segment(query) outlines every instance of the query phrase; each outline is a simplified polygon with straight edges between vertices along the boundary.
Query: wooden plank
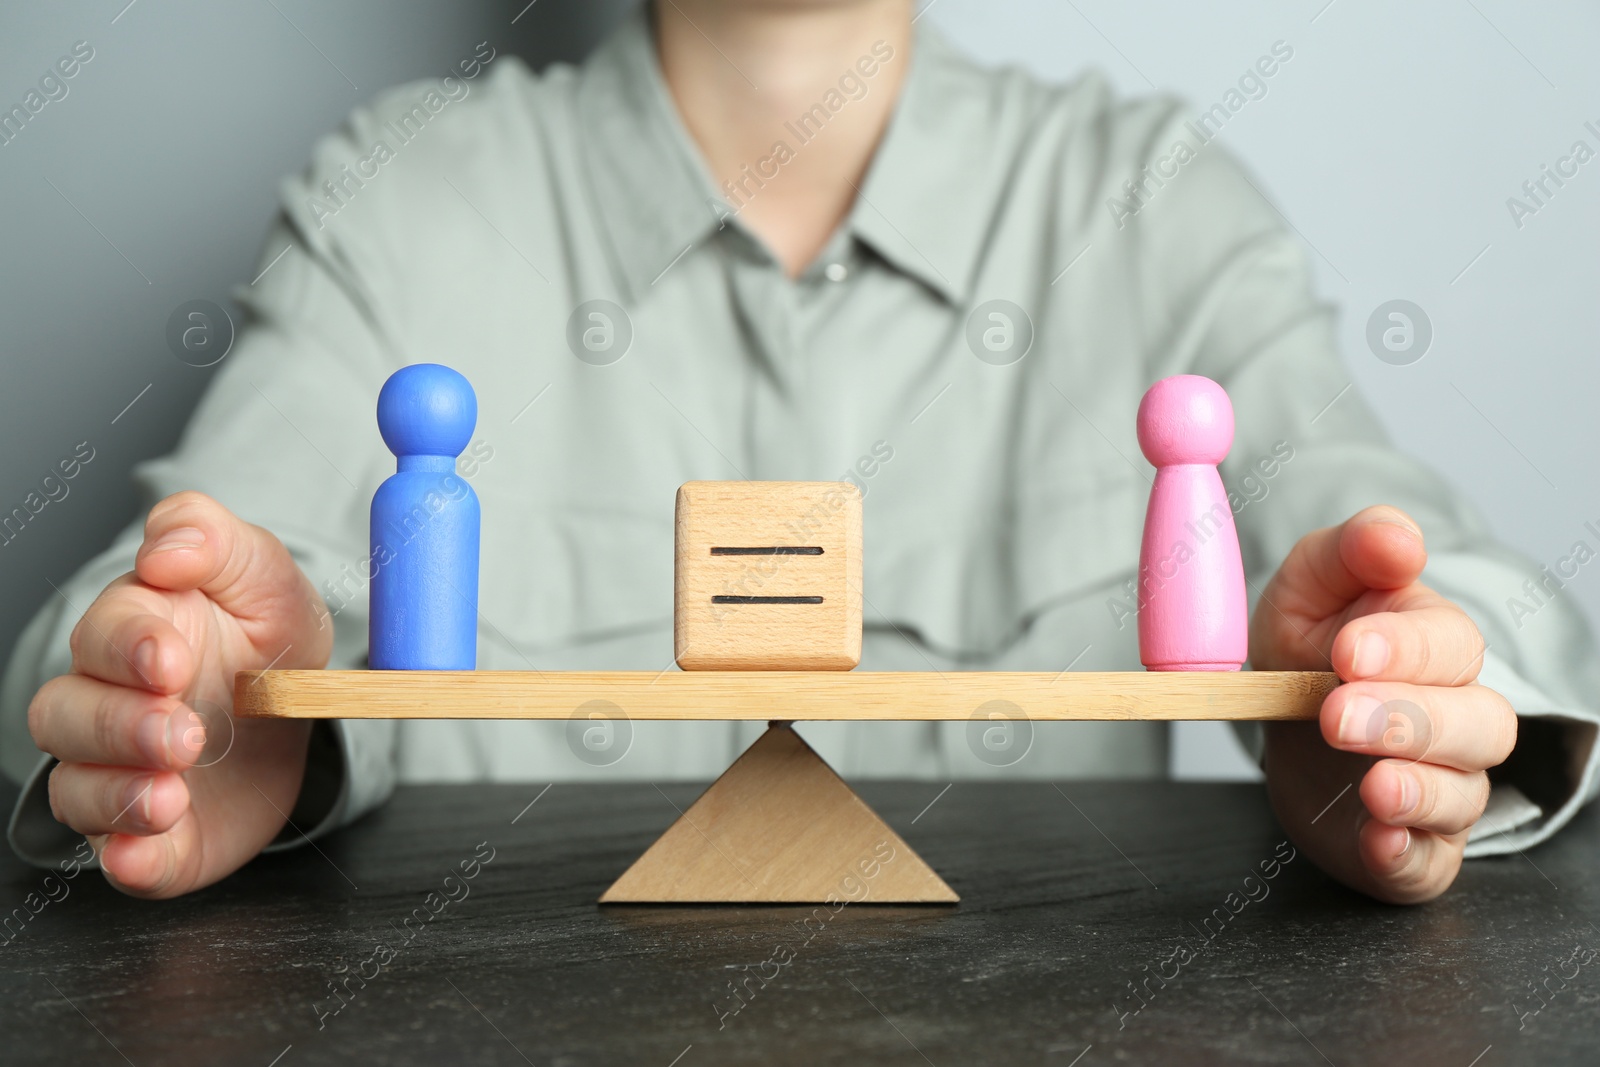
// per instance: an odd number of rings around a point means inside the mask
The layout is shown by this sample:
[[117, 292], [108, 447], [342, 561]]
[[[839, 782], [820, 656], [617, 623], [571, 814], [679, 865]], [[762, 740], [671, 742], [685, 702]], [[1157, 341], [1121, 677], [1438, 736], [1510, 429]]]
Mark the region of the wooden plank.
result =
[[632, 719], [739, 720], [927, 720], [971, 718], [990, 701], [1009, 701], [1033, 720], [1315, 720], [1324, 696], [1339, 683], [1335, 674], [1318, 672], [709, 672], [365, 671], [277, 670], [237, 674], [234, 713], [241, 716], [304, 718], [501, 718], [562, 719], [590, 700], [609, 700]]

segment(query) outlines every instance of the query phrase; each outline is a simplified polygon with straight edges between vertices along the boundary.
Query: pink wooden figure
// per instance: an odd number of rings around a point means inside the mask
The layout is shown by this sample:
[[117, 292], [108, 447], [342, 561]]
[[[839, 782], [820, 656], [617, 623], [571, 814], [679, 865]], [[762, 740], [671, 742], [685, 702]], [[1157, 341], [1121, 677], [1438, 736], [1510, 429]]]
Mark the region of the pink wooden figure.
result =
[[1239, 543], [1229, 501], [1216, 467], [1226, 457], [1234, 437], [1234, 417], [1229, 397], [1216, 382], [1198, 375], [1180, 375], [1160, 380], [1147, 391], [1137, 412], [1137, 438], [1145, 456], [1157, 469], [1148, 504], [1140, 557], [1138, 615], [1141, 661], [1151, 671], [1235, 671], [1247, 658], [1248, 609]]

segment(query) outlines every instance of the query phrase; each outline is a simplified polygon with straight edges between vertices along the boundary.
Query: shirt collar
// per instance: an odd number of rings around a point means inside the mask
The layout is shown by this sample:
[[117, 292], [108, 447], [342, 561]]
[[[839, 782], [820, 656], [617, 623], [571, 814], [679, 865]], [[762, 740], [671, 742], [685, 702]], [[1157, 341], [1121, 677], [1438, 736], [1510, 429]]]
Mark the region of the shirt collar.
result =
[[683, 127], [659, 67], [646, 10], [649, 4], [640, 4], [584, 63], [575, 92], [579, 139], [585, 153], [587, 174], [596, 199], [595, 209], [632, 299], [638, 299], [683, 252], [717, 227], [721, 201], [687, 130]]
[[920, 21], [915, 29], [910, 65], [896, 109], [862, 184], [848, 220], [851, 232], [901, 272], [916, 278], [954, 305], [966, 302], [999, 194], [999, 168], [991, 164], [1002, 156], [994, 147], [993, 84], [987, 74], [953, 49], [929, 24]]
[[[911, 56], [890, 59], [910, 63], [899, 101], [844, 226], [894, 268], [917, 279], [955, 305], [966, 300], [998, 190], [991, 149], [993, 84], [983, 71], [955, 52], [930, 26], [917, 25]], [[732, 214], [677, 112], [659, 65], [644, 3], [634, 10], [584, 65], [576, 91], [576, 107], [598, 214], [631, 298], [640, 297], [682, 255], [715, 233]]]

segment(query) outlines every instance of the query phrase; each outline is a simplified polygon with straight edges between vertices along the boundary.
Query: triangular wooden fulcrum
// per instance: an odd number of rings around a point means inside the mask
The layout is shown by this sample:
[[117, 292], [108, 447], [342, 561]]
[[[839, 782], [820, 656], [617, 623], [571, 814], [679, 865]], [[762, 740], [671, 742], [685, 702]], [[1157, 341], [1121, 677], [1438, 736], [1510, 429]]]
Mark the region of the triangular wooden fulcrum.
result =
[[776, 722], [702, 794], [600, 898], [601, 903], [953, 903], [960, 898], [786, 723]]

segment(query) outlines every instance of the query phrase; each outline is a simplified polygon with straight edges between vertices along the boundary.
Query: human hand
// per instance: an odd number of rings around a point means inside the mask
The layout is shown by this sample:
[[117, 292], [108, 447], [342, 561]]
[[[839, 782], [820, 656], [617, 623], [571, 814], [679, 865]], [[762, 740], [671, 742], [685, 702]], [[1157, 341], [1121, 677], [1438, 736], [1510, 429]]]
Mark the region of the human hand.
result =
[[1437, 897], [1455, 881], [1470, 827], [1481, 817], [1490, 792], [1486, 769], [1504, 761], [1516, 743], [1517, 715], [1503, 696], [1475, 682], [1486, 645], [1466, 612], [1418, 581], [1426, 558], [1421, 531], [1409, 517], [1394, 507], [1371, 507], [1336, 527], [1316, 531], [1299, 540], [1265, 590], [1250, 623], [1251, 666], [1261, 670], [1335, 670], [1342, 682], [1323, 702], [1319, 723], [1267, 723], [1265, 769], [1272, 806], [1292, 840], [1321, 867], [1344, 884], [1390, 903], [1417, 903]]
[[[90, 606], [71, 634], [72, 672], [43, 684], [29, 706], [29, 728], [37, 746], [61, 760], [48, 782], [52, 809], [58, 819], [91, 839], [111, 884], [136, 897], [162, 898], [180, 895], [221, 879], [255, 856], [280, 831], [300, 792], [310, 731], [306, 722], [231, 719], [234, 673], [241, 669], [326, 667], [333, 637], [320, 597], [276, 536], [242, 521], [203, 493], [186, 492], [167, 497], [150, 511], [134, 571], [113, 581]], [[206, 720], [195, 712], [216, 709]]]

